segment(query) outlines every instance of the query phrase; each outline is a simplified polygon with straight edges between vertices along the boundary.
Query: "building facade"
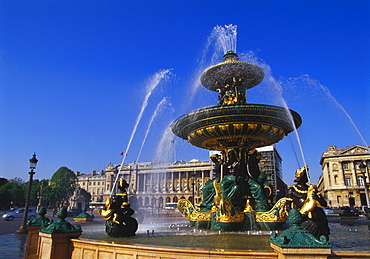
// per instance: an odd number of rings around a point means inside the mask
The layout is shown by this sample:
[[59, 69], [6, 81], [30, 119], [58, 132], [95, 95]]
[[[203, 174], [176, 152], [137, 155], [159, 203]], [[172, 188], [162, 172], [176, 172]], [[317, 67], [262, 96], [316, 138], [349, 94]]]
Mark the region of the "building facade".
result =
[[259, 163], [260, 171], [265, 173], [267, 177], [267, 181], [272, 185], [273, 189], [273, 195], [274, 199], [273, 202], [275, 202], [281, 198], [286, 197], [287, 191], [287, 187], [286, 183], [281, 179], [283, 179], [282, 174], [282, 159], [274, 144], [269, 146], [262, 147], [255, 149], [263, 155]]
[[338, 148], [335, 146], [329, 146], [327, 151], [323, 153], [320, 160], [320, 164], [322, 167], [322, 173], [319, 179], [318, 188], [330, 206], [334, 207], [345, 206], [355, 207], [356, 206], [367, 206], [366, 198], [367, 194], [365, 188], [369, 189], [369, 179], [370, 157], [369, 151], [366, 147], [355, 145], [351, 147], [347, 146], [346, 149]]
[[[185, 198], [191, 201], [195, 200], [196, 204], [200, 201], [202, 194], [201, 190], [208, 180], [213, 179], [213, 163], [210, 161], [203, 161], [193, 160], [189, 162], [179, 161], [172, 163], [163, 163], [159, 164], [149, 163], [133, 163], [126, 165], [118, 165], [109, 164], [106, 169], [99, 172], [94, 171], [90, 174], [86, 174], [76, 173], [79, 187], [91, 194], [91, 201], [90, 205], [102, 205], [109, 196], [117, 192], [117, 179], [123, 178], [130, 184], [129, 193], [135, 193], [140, 208], [165, 208], [168, 203], [177, 203], [179, 199]], [[286, 192], [286, 184], [283, 182], [281, 169], [282, 159], [274, 146], [270, 146], [257, 149], [263, 155], [259, 165], [262, 172], [266, 173], [267, 179], [273, 187], [274, 197], [274, 202], [281, 197], [284, 197]], [[76, 201], [76, 196], [71, 198]], [[113, 186], [116, 188], [112, 191]], [[119, 172], [119, 177], [116, 176]]]

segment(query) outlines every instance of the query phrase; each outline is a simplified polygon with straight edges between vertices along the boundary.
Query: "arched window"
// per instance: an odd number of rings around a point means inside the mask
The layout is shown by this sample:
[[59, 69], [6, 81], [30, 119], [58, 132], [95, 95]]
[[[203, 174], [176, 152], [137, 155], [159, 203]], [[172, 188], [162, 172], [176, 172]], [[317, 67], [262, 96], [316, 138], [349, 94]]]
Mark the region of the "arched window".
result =
[[159, 208], [163, 208], [164, 206], [163, 201], [163, 197], [160, 197], [158, 200], [158, 206]]
[[151, 207], [156, 208], [157, 207], [156, 204], [156, 198], [153, 197], [151, 203]]
[[178, 198], [176, 196], [173, 198], [173, 202], [176, 203], [178, 202]]
[[334, 184], [338, 184], [338, 175], [334, 175]]
[[149, 207], [150, 203], [149, 205], [149, 197], [145, 197], [145, 205], [143, 206], [148, 207]]

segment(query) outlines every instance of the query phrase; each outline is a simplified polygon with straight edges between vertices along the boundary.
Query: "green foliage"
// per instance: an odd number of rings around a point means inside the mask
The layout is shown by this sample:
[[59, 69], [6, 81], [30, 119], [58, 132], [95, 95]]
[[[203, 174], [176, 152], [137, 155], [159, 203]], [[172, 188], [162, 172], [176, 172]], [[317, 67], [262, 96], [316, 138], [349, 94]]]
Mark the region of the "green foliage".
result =
[[73, 194], [77, 186], [77, 178], [73, 171], [72, 171], [66, 167], [60, 167], [53, 175], [50, 180], [50, 185], [52, 188], [51, 194], [56, 205], [60, 207], [60, 206], [67, 205], [68, 201], [68, 200]]
[[25, 201], [25, 193], [22, 184], [17, 183], [12, 181], [9, 181], [9, 182], [0, 186], [0, 198], [1, 196], [0, 203], [0, 208], [8, 209], [11, 207], [24, 205]]
[[[42, 196], [41, 203], [42, 206], [48, 206], [59, 207], [67, 204], [69, 199], [73, 194], [77, 186], [77, 178], [73, 171], [72, 171], [66, 167], [60, 167], [52, 176], [51, 180], [44, 179], [42, 180], [34, 179], [32, 183], [29, 206], [36, 207], [40, 200]], [[28, 189], [28, 182], [24, 182], [21, 178], [16, 177], [16, 178], [8, 180], [4, 178], [0, 178], [0, 209], [8, 209], [14, 206], [24, 206], [26, 201], [26, 197]]]
[[0, 181], [0, 186], [4, 185], [4, 184], [8, 183], [8, 180], [6, 178], [2, 178], [1, 176]]

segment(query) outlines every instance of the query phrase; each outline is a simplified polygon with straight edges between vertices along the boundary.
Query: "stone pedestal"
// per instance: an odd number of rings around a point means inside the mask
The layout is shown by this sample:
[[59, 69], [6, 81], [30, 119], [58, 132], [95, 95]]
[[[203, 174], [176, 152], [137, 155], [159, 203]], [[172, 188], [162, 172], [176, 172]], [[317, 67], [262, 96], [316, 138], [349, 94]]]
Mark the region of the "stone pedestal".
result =
[[26, 250], [25, 255], [25, 259], [37, 259], [37, 251], [39, 239], [39, 232], [40, 226], [27, 226], [28, 232]]
[[40, 259], [51, 259], [49, 258], [58, 259], [66, 259], [71, 258], [72, 250], [70, 239], [77, 238], [81, 235], [81, 232], [76, 232], [52, 234], [45, 233], [39, 232], [40, 243], [38, 253]]
[[282, 248], [271, 243], [270, 244], [270, 245], [278, 255], [278, 259], [300, 259], [304, 258], [311, 259], [327, 259], [331, 254], [331, 248]]

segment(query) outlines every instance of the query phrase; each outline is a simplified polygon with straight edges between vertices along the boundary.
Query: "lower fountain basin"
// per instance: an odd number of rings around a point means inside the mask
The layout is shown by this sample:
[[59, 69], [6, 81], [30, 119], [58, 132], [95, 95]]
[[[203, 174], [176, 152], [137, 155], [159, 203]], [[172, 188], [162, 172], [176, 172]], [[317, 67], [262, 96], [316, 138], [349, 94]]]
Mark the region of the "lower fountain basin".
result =
[[172, 132], [179, 137], [187, 140], [193, 145], [205, 149], [222, 151], [226, 148], [244, 148], [251, 149], [273, 144], [279, 142], [286, 135], [300, 126], [302, 122], [300, 115], [294, 111], [277, 106], [257, 104], [243, 104], [245, 105], [216, 106], [199, 109], [189, 113], [179, 118], [172, 123]]

